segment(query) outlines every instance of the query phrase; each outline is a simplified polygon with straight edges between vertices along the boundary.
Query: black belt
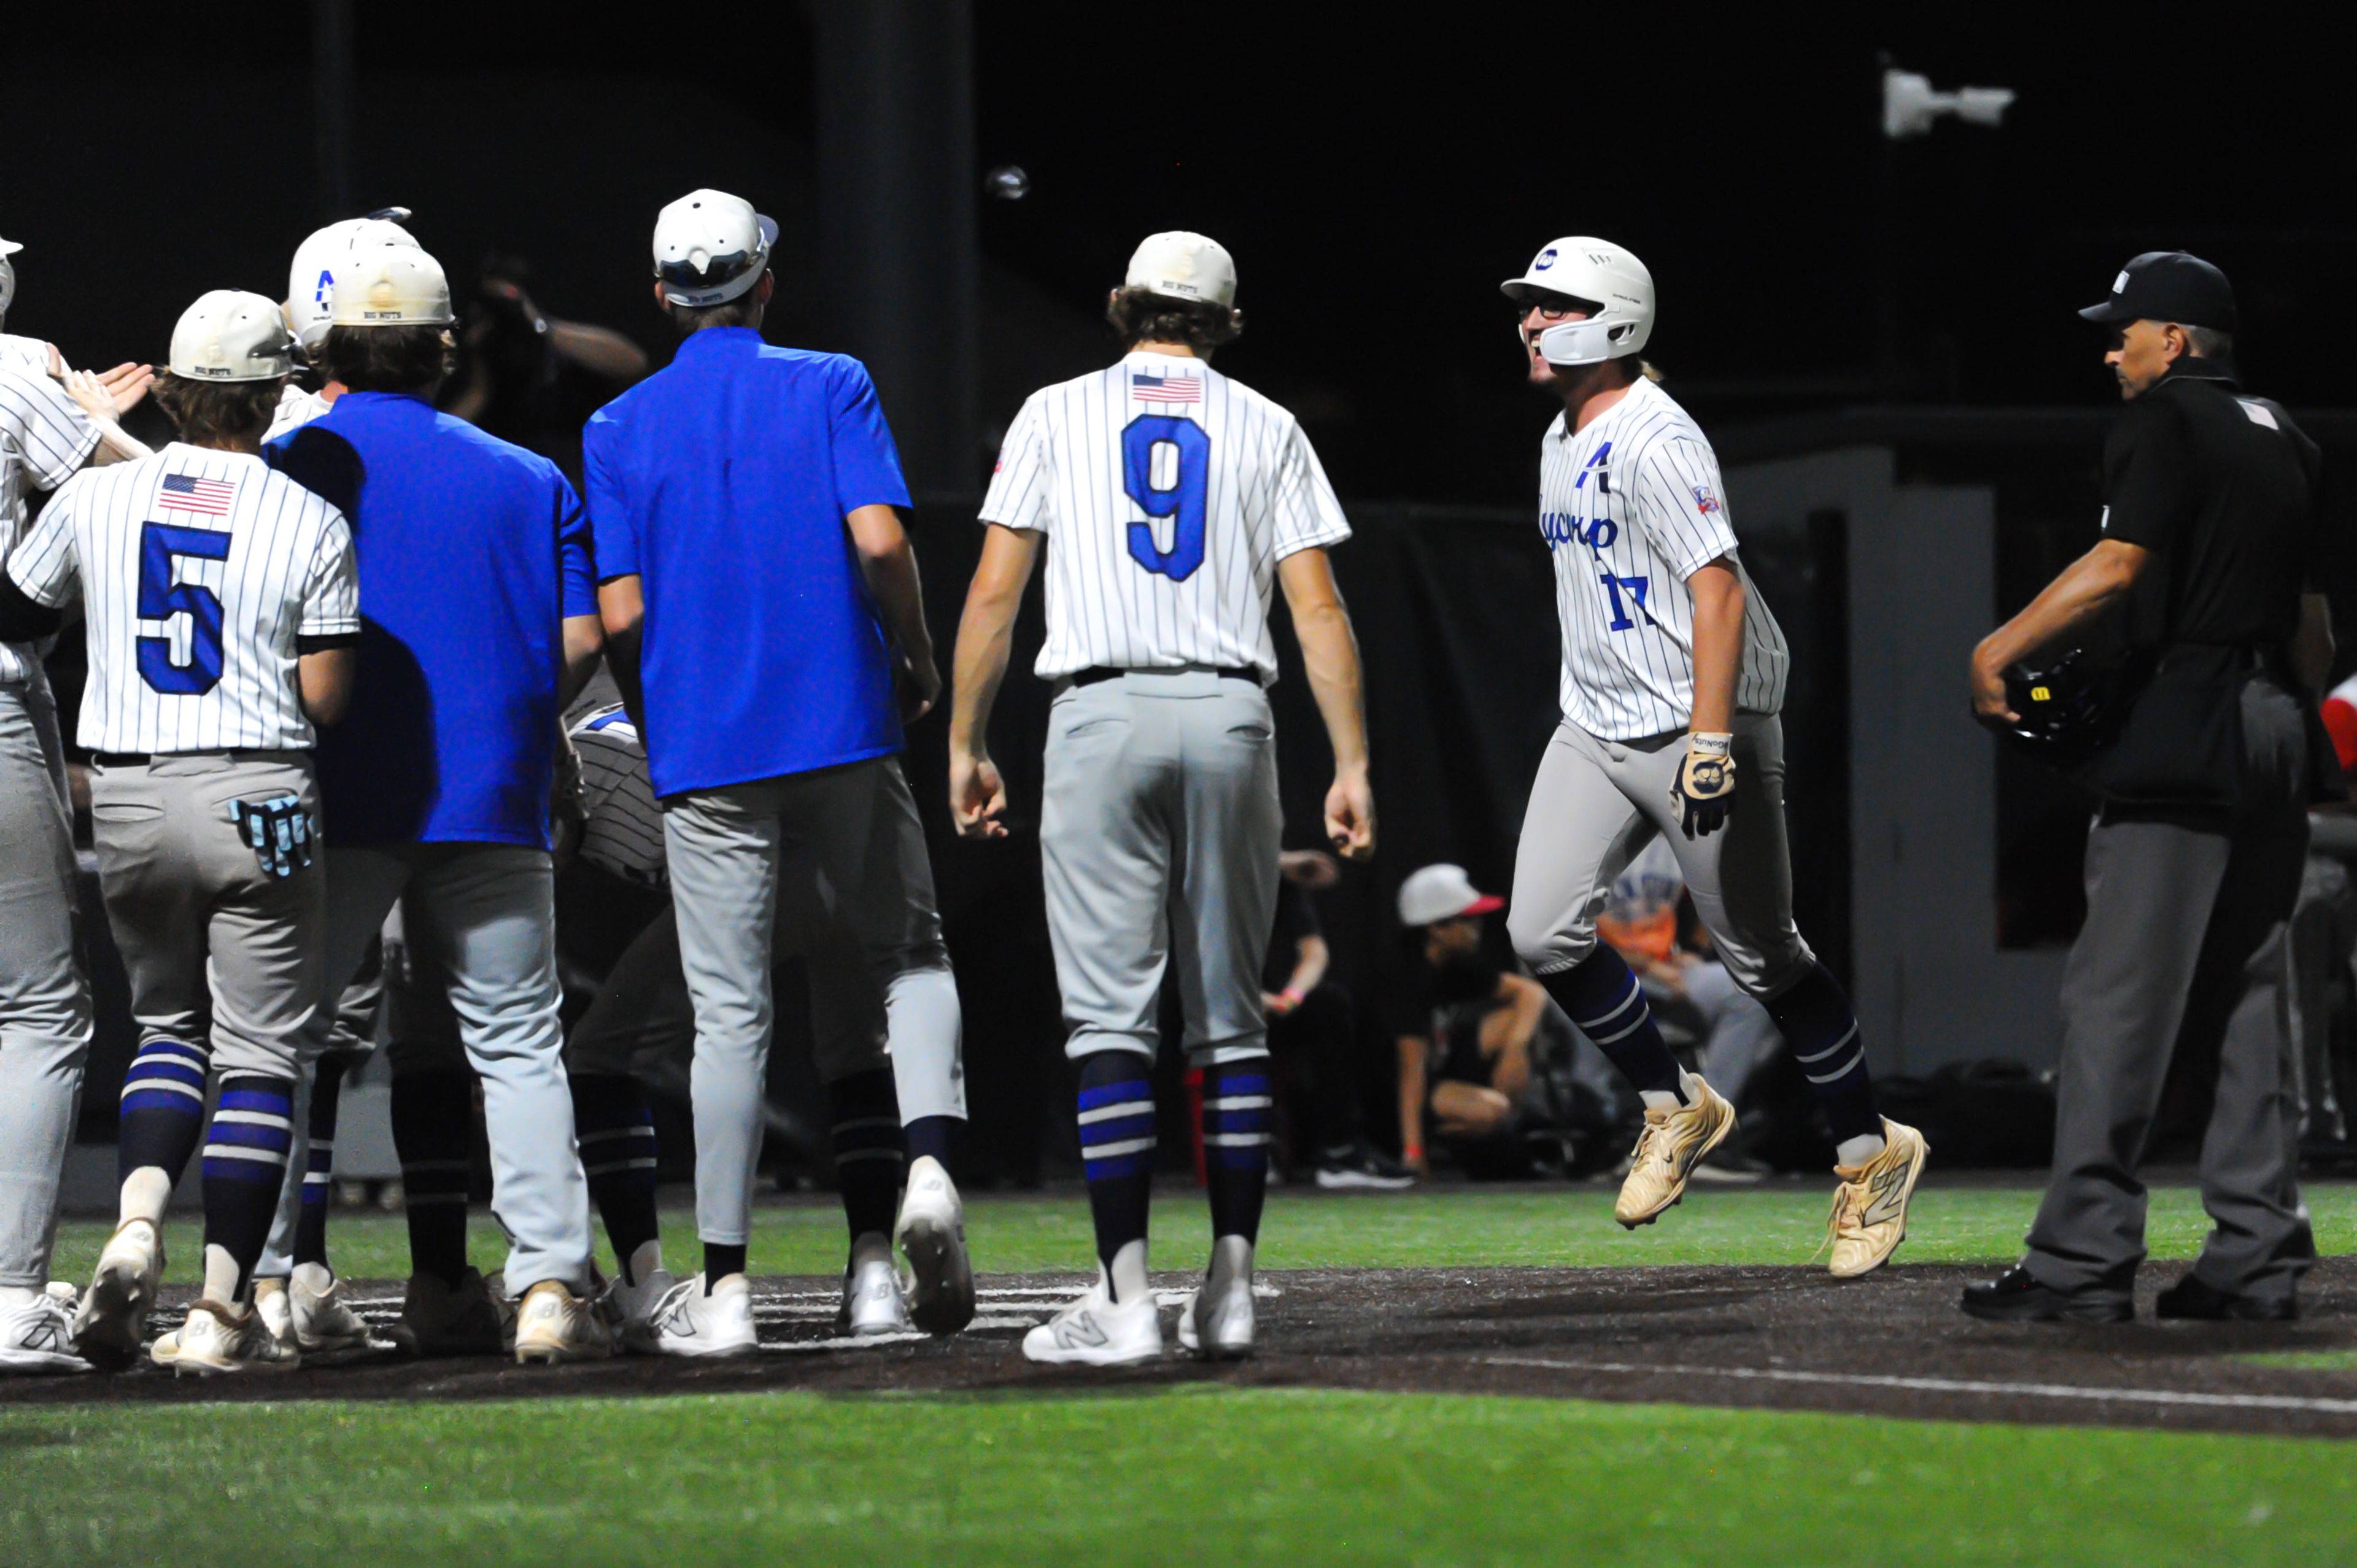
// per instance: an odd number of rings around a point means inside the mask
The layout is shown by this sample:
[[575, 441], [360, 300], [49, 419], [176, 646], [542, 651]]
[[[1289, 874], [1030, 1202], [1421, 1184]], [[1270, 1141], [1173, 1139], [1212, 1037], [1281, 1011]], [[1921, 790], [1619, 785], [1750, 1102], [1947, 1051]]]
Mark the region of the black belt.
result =
[[[145, 753], [117, 753], [95, 751], [91, 754], [91, 761], [102, 767], [145, 767], [156, 761], [155, 755]], [[251, 747], [166, 754], [166, 760], [200, 757], [221, 757], [234, 760], [251, 757], [277, 757], [286, 753], [279, 751], [257, 751]]]
[[1085, 686], [1114, 679], [1129, 673], [1167, 674], [1193, 673], [1209, 673], [1219, 678], [1248, 681], [1256, 685], [1261, 684], [1257, 671], [1252, 669], [1226, 667], [1190, 667], [1176, 670], [1133, 670], [1099, 666], [1081, 670], [1069, 678], [1073, 686]]

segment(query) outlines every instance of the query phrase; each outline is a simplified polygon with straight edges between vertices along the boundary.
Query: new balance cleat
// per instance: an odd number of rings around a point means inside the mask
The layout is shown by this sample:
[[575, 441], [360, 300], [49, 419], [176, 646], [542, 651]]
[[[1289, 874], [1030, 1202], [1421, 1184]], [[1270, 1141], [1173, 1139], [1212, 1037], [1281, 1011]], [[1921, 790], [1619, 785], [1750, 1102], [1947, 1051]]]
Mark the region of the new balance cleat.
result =
[[387, 1335], [398, 1348], [414, 1358], [499, 1354], [507, 1347], [501, 1312], [483, 1277], [470, 1266], [455, 1286], [432, 1274], [413, 1275], [407, 1283], [402, 1314]]
[[1027, 1334], [1021, 1345], [1027, 1359], [1046, 1364], [1112, 1367], [1139, 1364], [1159, 1359], [1164, 1348], [1157, 1308], [1151, 1293], [1126, 1303], [1113, 1303], [1102, 1280], [1091, 1290]]
[[731, 1273], [712, 1283], [707, 1294], [705, 1275], [700, 1274], [674, 1283], [650, 1314], [651, 1348], [657, 1354], [692, 1358], [724, 1358], [753, 1354], [758, 1348], [758, 1335], [752, 1313], [749, 1283], [743, 1273]]
[[140, 1350], [147, 1316], [154, 1306], [165, 1257], [158, 1227], [147, 1219], [136, 1219], [122, 1223], [103, 1249], [90, 1288], [84, 1294], [72, 1323], [73, 1348], [99, 1367], [118, 1368], [128, 1363]]
[[[346, 1301], [343, 1282], [319, 1264], [299, 1263], [281, 1294], [290, 1311], [289, 1329], [294, 1341], [306, 1355], [367, 1348], [374, 1342], [369, 1329]], [[260, 1282], [257, 1282], [256, 1304], [261, 1305]]]
[[561, 1281], [543, 1280], [529, 1287], [517, 1311], [512, 1348], [517, 1363], [550, 1365], [608, 1358], [613, 1352], [612, 1339], [592, 1300], [576, 1294]]
[[1860, 1167], [1835, 1167], [1839, 1181], [1828, 1221], [1827, 1240], [1831, 1247], [1830, 1273], [1838, 1279], [1863, 1275], [1884, 1263], [1905, 1237], [1909, 1203], [1930, 1150], [1918, 1131], [1883, 1117], [1885, 1149]]
[[843, 1302], [837, 1323], [845, 1333], [856, 1338], [915, 1331], [887, 1241], [879, 1235], [864, 1236], [854, 1244], [851, 1260], [845, 1271]]
[[657, 1320], [665, 1300], [683, 1283], [667, 1270], [650, 1268], [636, 1284], [618, 1276], [608, 1283], [603, 1297], [606, 1317], [624, 1351], [649, 1355], [660, 1351]]
[[300, 1367], [300, 1350], [273, 1333], [258, 1313], [251, 1308], [242, 1311], [216, 1301], [203, 1300], [192, 1306], [179, 1333], [173, 1368], [178, 1376], [206, 1376], [293, 1370]]
[[258, 1277], [253, 1281], [252, 1305], [266, 1329], [284, 1343], [296, 1344], [286, 1279], [273, 1277]]
[[1616, 1204], [1615, 1219], [1629, 1230], [1655, 1221], [1663, 1212], [1681, 1199], [1695, 1165], [1731, 1133], [1737, 1122], [1735, 1108], [1697, 1076], [1688, 1077], [1698, 1094], [1694, 1103], [1665, 1111], [1649, 1109]]
[[27, 1299], [0, 1307], [0, 1373], [72, 1373], [92, 1371], [91, 1363], [72, 1348], [74, 1300], [59, 1298], [51, 1289], [35, 1293], [27, 1291]]
[[1253, 1290], [1253, 1246], [1238, 1235], [1217, 1239], [1205, 1283], [1187, 1297], [1178, 1317], [1178, 1334], [1182, 1349], [1207, 1359], [1235, 1359], [1249, 1356], [1254, 1348], [1255, 1305]]
[[894, 1239], [909, 1262], [908, 1315], [916, 1326], [931, 1335], [954, 1335], [971, 1322], [975, 1311], [974, 1284], [963, 1231], [962, 1203], [953, 1183], [939, 1161], [927, 1155], [912, 1162]]

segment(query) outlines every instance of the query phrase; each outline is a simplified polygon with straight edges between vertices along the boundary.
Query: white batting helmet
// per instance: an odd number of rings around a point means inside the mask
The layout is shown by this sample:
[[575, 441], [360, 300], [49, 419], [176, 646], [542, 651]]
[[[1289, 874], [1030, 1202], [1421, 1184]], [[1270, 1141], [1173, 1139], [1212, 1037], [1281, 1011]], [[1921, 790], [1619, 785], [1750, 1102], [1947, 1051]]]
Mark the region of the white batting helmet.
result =
[[1540, 335], [1540, 354], [1552, 365], [1566, 369], [1638, 354], [1649, 340], [1655, 316], [1654, 286], [1649, 271], [1636, 256], [1618, 245], [1594, 237], [1574, 236], [1554, 240], [1535, 255], [1523, 275], [1502, 283], [1501, 291], [1519, 304], [1540, 293], [1566, 296], [1595, 306], [1587, 319], [1550, 328]]
[[659, 213], [652, 242], [654, 270], [668, 303], [698, 309], [725, 303], [752, 290], [767, 269], [779, 230], [774, 219], [757, 213], [749, 202], [723, 191], [699, 189], [665, 206]]
[[21, 244], [0, 237], [0, 320], [4, 320], [7, 310], [13, 300], [15, 283], [13, 266], [7, 258], [23, 248]]
[[400, 224], [379, 218], [360, 218], [331, 224], [312, 233], [297, 248], [292, 262], [285, 309], [288, 324], [305, 348], [317, 348], [329, 328], [337, 266], [355, 252], [390, 247], [418, 250], [418, 242]]
[[1232, 307], [1236, 285], [1235, 267], [1230, 252], [1216, 241], [1191, 231], [1167, 231], [1149, 236], [1136, 248], [1126, 270], [1124, 286], [1181, 301], [1204, 301]]
[[455, 321], [448, 284], [441, 263], [422, 249], [385, 246], [354, 252], [335, 267], [328, 323], [337, 327], [448, 326]]
[[181, 315], [171, 338], [169, 365], [174, 376], [215, 383], [278, 380], [293, 371], [294, 338], [279, 306], [260, 295], [238, 290], [212, 290], [200, 296]]

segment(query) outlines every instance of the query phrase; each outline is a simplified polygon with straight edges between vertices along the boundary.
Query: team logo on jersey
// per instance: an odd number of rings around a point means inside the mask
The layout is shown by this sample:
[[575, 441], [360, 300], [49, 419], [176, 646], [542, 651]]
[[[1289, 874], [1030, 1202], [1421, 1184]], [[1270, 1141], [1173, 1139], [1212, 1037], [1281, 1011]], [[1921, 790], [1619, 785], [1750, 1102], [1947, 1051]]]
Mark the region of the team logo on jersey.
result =
[[1543, 272], [1550, 269], [1555, 263], [1557, 258], [1557, 252], [1555, 248], [1550, 247], [1542, 252], [1534, 263], [1532, 270], [1535, 272]]
[[1717, 512], [1720, 509], [1719, 503], [1708, 486], [1695, 485], [1692, 489], [1696, 509], [1699, 513], [1706, 515]]
[[1181, 373], [1161, 374], [1136, 372], [1132, 375], [1133, 397], [1138, 402], [1157, 403], [1188, 404], [1200, 403], [1202, 399], [1202, 381], [1200, 376]]

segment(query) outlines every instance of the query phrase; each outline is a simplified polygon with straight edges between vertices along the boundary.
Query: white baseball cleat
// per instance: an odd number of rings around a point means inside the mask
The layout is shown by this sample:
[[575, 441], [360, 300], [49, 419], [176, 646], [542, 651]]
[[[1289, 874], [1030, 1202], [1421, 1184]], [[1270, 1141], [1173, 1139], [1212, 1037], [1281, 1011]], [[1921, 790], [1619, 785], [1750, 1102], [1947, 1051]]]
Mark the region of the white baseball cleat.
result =
[[843, 1301], [838, 1322], [844, 1333], [856, 1337], [914, 1332], [888, 1240], [877, 1232], [856, 1239], [845, 1273]]
[[713, 1283], [707, 1294], [705, 1276], [700, 1273], [687, 1280], [675, 1282], [651, 1310], [649, 1326], [652, 1336], [649, 1348], [657, 1354], [694, 1358], [722, 1358], [753, 1354], [758, 1348], [758, 1335], [752, 1314], [749, 1283], [743, 1273], [730, 1273]]
[[261, 1318], [265, 1329], [283, 1343], [296, 1345], [286, 1279], [277, 1277], [256, 1277], [253, 1283], [252, 1308]]
[[300, 1351], [271, 1331], [257, 1310], [241, 1311], [212, 1300], [201, 1300], [191, 1307], [178, 1337], [173, 1367], [178, 1376], [285, 1371], [300, 1368]]
[[92, 1371], [91, 1363], [72, 1350], [74, 1301], [69, 1285], [67, 1297], [61, 1299], [52, 1287], [38, 1293], [25, 1292], [28, 1299], [0, 1306], [0, 1373], [63, 1373]]
[[576, 1294], [564, 1283], [555, 1280], [541, 1280], [528, 1288], [518, 1309], [514, 1324], [513, 1352], [517, 1363], [553, 1365], [581, 1360], [607, 1359], [613, 1353], [613, 1341], [592, 1300]]
[[[297, 1348], [307, 1355], [370, 1347], [373, 1340], [368, 1327], [345, 1299], [343, 1282], [319, 1263], [299, 1263], [281, 1294], [290, 1311], [289, 1330]], [[262, 1307], [261, 1283], [257, 1282], [256, 1306]]]
[[1157, 1306], [1150, 1292], [1126, 1303], [1113, 1303], [1102, 1280], [1087, 1293], [1026, 1335], [1021, 1348], [1028, 1359], [1047, 1364], [1113, 1367], [1137, 1364], [1159, 1359], [1164, 1349]]
[[1179, 1313], [1178, 1334], [1183, 1349], [1207, 1359], [1235, 1359], [1249, 1356], [1253, 1352], [1255, 1323], [1255, 1306], [1253, 1290], [1253, 1247], [1242, 1236], [1226, 1236], [1216, 1240], [1205, 1283], [1189, 1296]]
[[606, 1316], [619, 1336], [620, 1348], [627, 1352], [650, 1354], [660, 1351], [657, 1317], [669, 1295], [683, 1283], [667, 1270], [651, 1267], [635, 1285], [619, 1275], [609, 1283], [604, 1297]]
[[141, 1346], [147, 1315], [154, 1305], [165, 1258], [158, 1226], [141, 1217], [122, 1223], [102, 1251], [90, 1288], [84, 1294], [73, 1321], [73, 1349], [97, 1365], [121, 1366], [135, 1356]]
[[893, 1239], [909, 1262], [908, 1310], [915, 1326], [930, 1335], [956, 1334], [969, 1324], [975, 1312], [974, 1284], [963, 1231], [962, 1201], [947, 1172], [934, 1157], [919, 1157], [909, 1169], [906, 1192]]

